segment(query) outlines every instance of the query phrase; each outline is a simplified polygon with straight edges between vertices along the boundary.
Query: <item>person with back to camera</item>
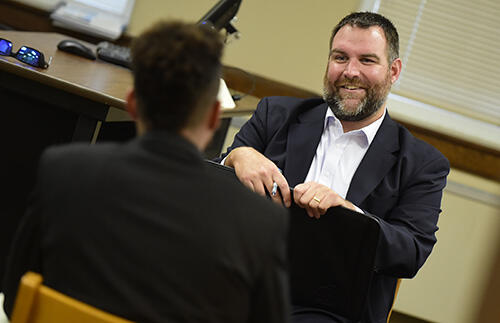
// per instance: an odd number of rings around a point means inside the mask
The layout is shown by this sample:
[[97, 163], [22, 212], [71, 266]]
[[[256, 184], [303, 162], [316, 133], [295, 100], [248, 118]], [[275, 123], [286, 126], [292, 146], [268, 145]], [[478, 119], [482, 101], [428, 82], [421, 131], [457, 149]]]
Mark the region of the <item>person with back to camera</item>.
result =
[[[347, 15], [334, 27], [330, 40], [328, 60], [324, 80], [324, 98], [301, 99], [288, 97], [268, 97], [260, 102], [253, 116], [240, 130], [226, 153], [218, 160], [234, 168], [239, 179], [251, 189], [263, 195], [269, 192], [275, 202], [289, 206], [294, 202], [306, 210], [310, 217], [320, 218], [331, 207], [340, 206], [375, 216], [379, 221], [381, 230], [375, 263], [374, 276], [362, 322], [385, 322], [392, 305], [397, 279], [413, 277], [428, 257], [436, 241], [437, 224], [442, 195], [449, 169], [449, 161], [432, 146], [414, 137], [403, 127], [390, 118], [386, 106], [387, 97], [393, 83], [397, 81], [402, 68], [397, 30], [389, 20], [379, 14], [367, 12], [358, 12]], [[348, 322], [345, 318], [313, 308], [293, 304], [292, 322]], [[279, 188], [277, 194], [272, 194], [274, 182]], [[294, 187], [293, 201], [288, 187]]]
[[135, 88], [127, 95], [127, 108], [137, 125], [138, 137], [124, 144], [109, 143], [93, 145], [73, 144], [49, 148], [41, 157], [35, 194], [15, 239], [4, 280], [6, 297], [4, 305], [7, 315], [11, 314], [20, 277], [28, 270], [42, 273], [45, 284], [65, 294], [111, 313], [139, 322], [286, 322], [289, 315], [288, 280], [285, 249], [288, 218], [285, 209], [252, 192], [238, 182], [216, 177], [206, 165], [201, 153], [219, 125], [220, 107], [217, 96], [220, 79], [223, 44], [217, 31], [196, 24], [177, 22], [162, 22], [149, 29], [134, 40], [132, 47], [132, 69]]

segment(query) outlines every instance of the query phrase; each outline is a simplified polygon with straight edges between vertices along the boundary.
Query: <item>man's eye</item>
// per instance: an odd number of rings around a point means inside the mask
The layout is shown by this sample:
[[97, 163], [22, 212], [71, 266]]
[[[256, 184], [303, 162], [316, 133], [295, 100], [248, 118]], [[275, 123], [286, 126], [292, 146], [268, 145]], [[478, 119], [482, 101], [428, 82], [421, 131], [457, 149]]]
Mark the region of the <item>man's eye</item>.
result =
[[363, 63], [372, 64], [370, 63], [374, 63], [376, 62], [372, 59], [366, 58], [361, 59], [361, 62]]
[[342, 62], [346, 60], [347, 58], [345, 56], [337, 55], [335, 57], [334, 55], [334, 60], [338, 62]]

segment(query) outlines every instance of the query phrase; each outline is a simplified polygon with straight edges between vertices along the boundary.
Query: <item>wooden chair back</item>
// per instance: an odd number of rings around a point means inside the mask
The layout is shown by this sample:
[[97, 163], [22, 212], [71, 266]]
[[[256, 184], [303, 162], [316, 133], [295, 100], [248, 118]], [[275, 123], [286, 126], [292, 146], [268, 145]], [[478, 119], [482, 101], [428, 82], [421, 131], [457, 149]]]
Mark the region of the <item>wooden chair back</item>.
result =
[[11, 323], [45, 323], [62, 322], [85, 323], [130, 323], [132, 322], [111, 314], [77, 300], [61, 293], [42, 284], [43, 280], [42, 275], [32, 272], [27, 272], [21, 279], [16, 300], [11, 319]]
[[402, 280], [400, 277], [397, 282], [396, 288], [395, 291], [392, 305], [389, 313], [387, 319], [387, 323], [391, 322], [390, 321], [390, 319], [393, 309], [394, 305], [399, 289]]

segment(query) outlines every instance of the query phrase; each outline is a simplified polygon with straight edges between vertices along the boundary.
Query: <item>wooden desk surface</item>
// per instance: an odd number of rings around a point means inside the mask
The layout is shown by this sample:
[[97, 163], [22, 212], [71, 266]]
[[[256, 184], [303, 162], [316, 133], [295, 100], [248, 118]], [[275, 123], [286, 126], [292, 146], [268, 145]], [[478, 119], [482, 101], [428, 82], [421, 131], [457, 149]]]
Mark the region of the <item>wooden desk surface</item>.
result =
[[[62, 40], [72, 38], [67, 36], [55, 33], [12, 31], [6, 31], [0, 30], [0, 36], [13, 42], [13, 50], [17, 51], [23, 45], [35, 48], [44, 53], [46, 61], [53, 57], [48, 69], [35, 68], [25, 64], [11, 57], [0, 56], [0, 69], [53, 87], [110, 106], [124, 110], [126, 94], [133, 84], [132, 73], [128, 69], [105, 62], [98, 59], [94, 61], [61, 51], [57, 49], [57, 44]], [[242, 100], [237, 102], [237, 106], [232, 109], [223, 109], [223, 117], [230, 117], [240, 115], [250, 114], [255, 110], [257, 99], [246, 95]], [[95, 50], [95, 45], [81, 41]]]
[[[13, 42], [13, 49], [16, 50], [23, 45], [35, 48], [43, 52], [47, 61], [52, 57], [51, 64], [48, 69], [35, 68], [18, 61], [11, 57], [0, 56], [0, 69], [4, 70], [71, 93], [111, 106], [124, 109], [126, 93], [132, 85], [132, 75], [129, 70], [100, 60], [92, 61], [81, 57], [57, 50], [57, 44], [62, 40], [70, 38], [64, 35], [52, 33], [8, 31], [0, 31], [0, 36]], [[95, 48], [93, 44], [86, 43], [90, 48]]]

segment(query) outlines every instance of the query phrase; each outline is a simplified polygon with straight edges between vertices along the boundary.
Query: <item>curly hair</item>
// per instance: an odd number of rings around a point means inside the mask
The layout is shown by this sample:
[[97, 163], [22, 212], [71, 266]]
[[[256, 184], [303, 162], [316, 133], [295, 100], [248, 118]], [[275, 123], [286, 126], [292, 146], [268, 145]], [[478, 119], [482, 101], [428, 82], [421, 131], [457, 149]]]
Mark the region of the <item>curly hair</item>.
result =
[[157, 129], [178, 132], [184, 127], [194, 125], [201, 119], [209, 106], [216, 100], [221, 72], [221, 60], [223, 49], [223, 42], [221, 36], [214, 30], [205, 26], [177, 21], [163, 22], [156, 24], [134, 39], [131, 49], [132, 61], [132, 68], [139, 115], [152, 130]]

